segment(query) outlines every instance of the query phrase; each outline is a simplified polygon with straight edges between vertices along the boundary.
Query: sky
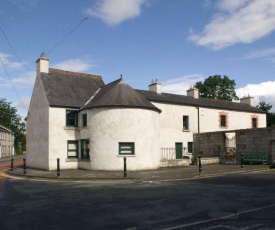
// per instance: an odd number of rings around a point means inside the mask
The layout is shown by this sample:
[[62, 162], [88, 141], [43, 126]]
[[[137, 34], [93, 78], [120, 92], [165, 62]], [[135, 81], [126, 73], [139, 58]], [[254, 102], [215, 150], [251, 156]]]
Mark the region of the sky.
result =
[[56, 68], [60, 69], [101, 75], [106, 84], [119, 78], [121, 73], [126, 82], [133, 88], [147, 90], [152, 80], [157, 78], [162, 85], [162, 92], [186, 95], [186, 91], [196, 83], [214, 75], [227, 76], [236, 83], [236, 92], [239, 97], [253, 95], [255, 107], [261, 100], [274, 106], [271, 111], [275, 112], [275, 0], [78, 0], [0, 0], [0, 98], [4, 98], [14, 106], [23, 118], [27, 115], [36, 74], [36, 61], [43, 51], [49, 60], [50, 68]]

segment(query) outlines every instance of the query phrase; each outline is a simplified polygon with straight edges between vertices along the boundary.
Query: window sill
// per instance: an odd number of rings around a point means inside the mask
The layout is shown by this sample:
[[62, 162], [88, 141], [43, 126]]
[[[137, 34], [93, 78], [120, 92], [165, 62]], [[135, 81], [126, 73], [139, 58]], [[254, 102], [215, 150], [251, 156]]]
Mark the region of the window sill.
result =
[[67, 157], [66, 162], [78, 162], [80, 160], [77, 158], [68, 158]]
[[116, 155], [119, 157], [136, 157], [136, 155]]
[[78, 159], [79, 162], [90, 162], [90, 159]]
[[64, 130], [77, 130], [78, 128], [79, 127], [74, 127], [66, 126], [65, 125]]
[[90, 159], [86, 159], [72, 158], [68, 158], [67, 157], [66, 162], [82, 162], [80, 161], [85, 162], [90, 162]]
[[188, 129], [183, 129], [182, 132], [190, 132], [190, 130]]

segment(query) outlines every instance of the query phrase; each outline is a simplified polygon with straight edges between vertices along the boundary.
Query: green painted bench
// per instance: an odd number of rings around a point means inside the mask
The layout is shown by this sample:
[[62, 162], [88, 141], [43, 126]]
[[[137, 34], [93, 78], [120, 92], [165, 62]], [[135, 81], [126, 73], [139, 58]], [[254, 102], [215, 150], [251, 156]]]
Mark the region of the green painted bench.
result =
[[251, 164], [256, 163], [267, 164], [267, 162], [268, 154], [265, 152], [244, 152], [243, 155], [243, 162], [244, 164], [247, 163]]

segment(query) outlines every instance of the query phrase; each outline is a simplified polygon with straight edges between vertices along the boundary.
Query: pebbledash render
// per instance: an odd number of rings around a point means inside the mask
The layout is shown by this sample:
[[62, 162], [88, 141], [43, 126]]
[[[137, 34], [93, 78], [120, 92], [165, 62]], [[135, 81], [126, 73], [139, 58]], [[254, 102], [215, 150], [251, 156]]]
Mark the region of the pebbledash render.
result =
[[198, 89], [194, 88], [187, 89], [187, 96], [171, 94], [161, 92], [161, 84], [156, 80], [149, 85], [149, 90], [137, 90], [132, 88], [124, 81], [122, 77], [108, 84], [104, 83], [101, 76], [68, 71], [49, 68], [49, 61], [43, 53], [36, 63], [37, 74], [27, 118], [27, 166], [47, 170], [56, 170], [57, 158], [60, 158], [60, 169], [77, 169], [117, 171], [123, 169], [123, 158], [127, 157], [127, 170], [143, 170], [160, 168], [161, 160], [169, 155], [168, 159], [181, 159], [184, 155], [192, 157], [193, 151], [193, 134], [207, 132], [266, 127], [266, 113], [257, 108], [253, 107], [253, 98], [249, 96], [241, 99], [240, 102], [231, 102], [212, 99], [199, 98]]

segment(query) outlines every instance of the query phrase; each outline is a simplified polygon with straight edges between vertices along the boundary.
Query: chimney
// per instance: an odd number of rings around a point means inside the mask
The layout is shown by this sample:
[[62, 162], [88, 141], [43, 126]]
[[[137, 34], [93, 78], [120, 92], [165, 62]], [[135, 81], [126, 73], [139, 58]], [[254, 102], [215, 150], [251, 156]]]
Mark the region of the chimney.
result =
[[254, 104], [254, 97], [253, 97], [248, 94], [248, 96], [244, 96], [244, 97], [240, 99], [240, 103], [249, 104], [247, 105], [253, 106]]
[[191, 86], [189, 90], [187, 90], [187, 96], [190, 96], [194, 98], [199, 98], [199, 90], [195, 87], [192, 88]]
[[161, 94], [161, 84], [156, 78], [155, 82], [153, 79], [150, 85], [149, 86], [149, 91], [151, 91], [155, 92], [159, 94]]
[[37, 75], [42, 72], [43, 73], [49, 73], [49, 61], [46, 57], [44, 53], [45, 52], [43, 52], [40, 57], [36, 62], [36, 69]]

